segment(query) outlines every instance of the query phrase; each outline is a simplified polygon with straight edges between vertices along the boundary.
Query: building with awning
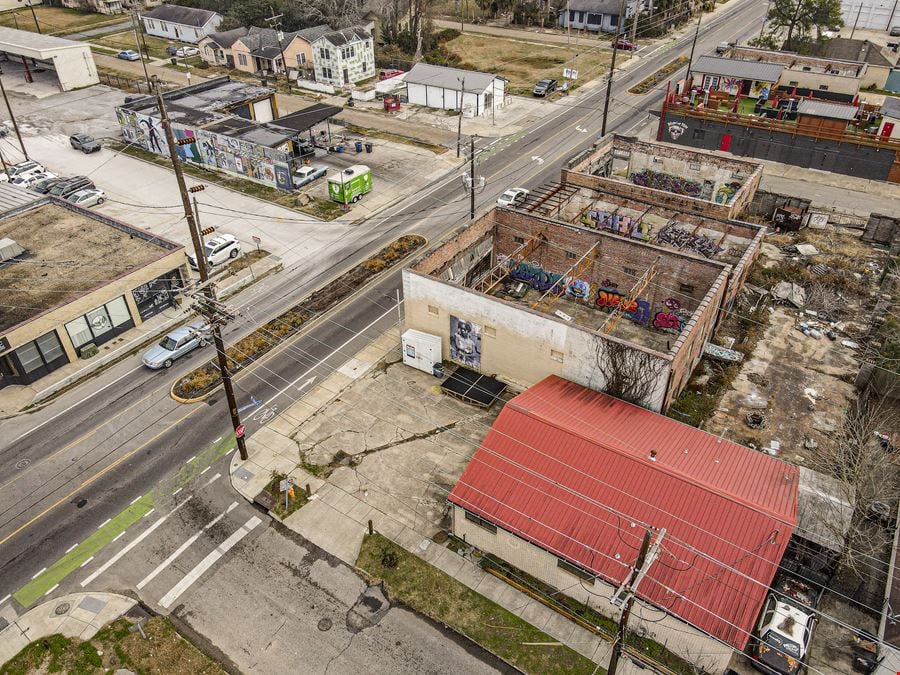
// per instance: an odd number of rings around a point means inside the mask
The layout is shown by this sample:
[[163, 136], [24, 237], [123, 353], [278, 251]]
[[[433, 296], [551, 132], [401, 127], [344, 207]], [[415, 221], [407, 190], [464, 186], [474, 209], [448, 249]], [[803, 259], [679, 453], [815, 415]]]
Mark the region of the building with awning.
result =
[[703, 55], [697, 59], [691, 70], [695, 82], [703, 91], [718, 91], [734, 95], [747, 95], [755, 97], [770, 92], [778, 81], [785, 66], [780, 64], [758, 61], [746, 61], [738, 59], [723, 58]]

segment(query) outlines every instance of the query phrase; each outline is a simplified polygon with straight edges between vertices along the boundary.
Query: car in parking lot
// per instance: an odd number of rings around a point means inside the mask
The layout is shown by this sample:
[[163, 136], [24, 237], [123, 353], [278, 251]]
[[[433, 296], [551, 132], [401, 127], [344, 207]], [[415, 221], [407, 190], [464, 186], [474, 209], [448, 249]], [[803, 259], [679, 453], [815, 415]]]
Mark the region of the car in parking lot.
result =
[[136, 51], [132, 50], [124, 50], [117, 53], [117, 58], [130, 61], [135, 61], [140, 60], [140, 55]]
[[88, 154], [101, 150], [101, 143], [89, 134], [79, 133], [70, 136], [70, 143], [73, 148]]
[[556, 89], [558, 84], [556, 80], [552, 79], [541, 79], [535, 86], [532, 92], [534, 96], [543, 97], [552, 94]]
[[42, 165], [34, 161], [24, 161], [8, 167], [8, 177], [11, 179], [24, 174], [31, 173], [42, 172], [46, 170]]
[[900, 25], [897, 25], [892, 27], [889, 34], [892, 37], [896, 37], [900, 36]]
[[198, 48], [185, 46], [176, 49], [174, 55], [175, 57], [183, 58], [198, 55], [200, 52]]
[[56, 176], [58, 177], [53, 177], [45, 178], [34, 183], [30, 187], [32, 190], [41, 194], [45, 194], [49, 193], [53, 186], [68, 179]]
[[94, 183], [90, 179], [85, 176], [76, 176], [55, 185], [51, 188], [48, 194], [64, 199], [70, 195], [80, 190], [91, 189], [95, 187]]
[[529, 190], [519, 187], [511, 188], [504, 192], [497, 200], [497, 205], [507, 207], [516, 207], [524, 204], [529, 194]]
[[101, 204], [105, 201], [105, 194], [102, 190], [95, 188], [89, 188], [76, 191], [65, 198], [74, 204], [85, 208]]
[[26, 172], [15, 177], [11, 180], [11, 184], [23, 187], [30, 187], [42, 180], [55, 178], [57, 176], [51, 172], [44, 170], [45, 171]]
[[205, 347], [211, 340], [211, 334], [208, 326], [202, 322], [194, 322], [194, 323], [175, 329], [167, 335], [158, 343], [145, 352], [142, 357], [143, 364], [150, 369], [170, 368], [175, 361], [199, 347]]
[[325, 176], [327, 171], [326, 167], [321, 165], [302, 166], [292, 174], [293, 189], [297, 189], [310, 183], [321, 177]]
[[[207, 262], [210, 266], [215, 266], [238, 257], [241, 252], [240, 243], [235, 236], [228, 234], [220, 234], [207, 241], [205, 245], [205, 251]], [[189, 263], [193, 269], [198, 269], [198, 263], [194, 253], [188, 255]]]

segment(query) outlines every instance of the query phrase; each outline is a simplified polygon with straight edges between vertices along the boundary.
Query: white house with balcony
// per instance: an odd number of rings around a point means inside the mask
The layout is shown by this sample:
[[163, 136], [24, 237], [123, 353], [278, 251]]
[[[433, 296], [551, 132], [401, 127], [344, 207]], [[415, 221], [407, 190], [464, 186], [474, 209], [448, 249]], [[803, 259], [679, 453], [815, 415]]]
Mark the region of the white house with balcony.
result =
[[222, 15], [214, 11], [167, 4], [157, 7], [140, 15], [146, 34], [166, 39], [190, 43], [197, 43], [209, 34], [217, 30], [223, 19]]
[[352, 84], [374, 77], [375, 73], [374, 41], [370, 32], [360, 26], [328, 32], [312, 42], [313, 59], [316, 82], [339, 87]]

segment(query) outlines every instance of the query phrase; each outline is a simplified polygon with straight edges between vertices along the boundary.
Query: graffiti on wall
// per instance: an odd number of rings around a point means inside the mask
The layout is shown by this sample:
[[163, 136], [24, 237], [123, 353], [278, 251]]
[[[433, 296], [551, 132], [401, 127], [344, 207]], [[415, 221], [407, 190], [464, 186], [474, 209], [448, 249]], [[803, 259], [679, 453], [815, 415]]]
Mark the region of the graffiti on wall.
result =
[[688, 318], [682, 310], [680, 301], [674, 298], [669, 298], [663, 302], [665, 309], [661, 311], [657, 312], [653, 320], [653, 327], [665, 331], [679, 333], [683, 330]]
[[554, 293], [561, 294], [565, 291], [565, 285], [562, 281], [562, 275], [548, 272], [538, 265], [533, 263], [520, 262], [511, 270], [510, 275], [513, 279], [530, 284], [536, 291], [545, 292], [552, 288]]
[[481, 325], [450, 315], [450, 358], [464, 366], [471, 367], [476, 369], [480, 368], [481, 354]]
[[629, 298], [619, 290], [610, 288], [598, 287], [596, 295], [595, 306], [610, 311], [621, 309], [625, 317], [637, 323], [644, 325], [649, 323], [651, 316], [651, 309], [650, 304], [645, 298]]
[[649, 169], [644, 169], [629, 176], [629, 181], [638, 186], [670, 192], [681, 195], [696, 197], [700, 194], [702, 187], [700, 182], [674, 175]]
[[591, 209], [582, 215], [581, 222], [592, 229], [607, 230], [625, 236], [644, 241], [648, 241], [653, 227], [641, 219], [626, 215], [622, 215], [601, 210], [595, 210]]
[[730, 204], [733, 200], [737, 192], [741, 187], [741, 182], [733, 181], [719, 187], [715, 195], [715, 202], [721, 204]]

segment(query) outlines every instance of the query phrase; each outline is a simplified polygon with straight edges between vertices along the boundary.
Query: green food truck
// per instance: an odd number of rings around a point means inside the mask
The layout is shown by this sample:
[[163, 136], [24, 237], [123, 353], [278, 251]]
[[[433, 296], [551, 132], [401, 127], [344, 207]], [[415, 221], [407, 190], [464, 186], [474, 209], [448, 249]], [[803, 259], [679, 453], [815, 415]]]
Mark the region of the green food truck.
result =
[[344, 204], [358, 201], [362, 195], [366, 194], [372, 190], [372, 177], [370, 168], [364, 165], [352, 165], [336, 175], [328, 178], [329, 197], [333, 201]]

